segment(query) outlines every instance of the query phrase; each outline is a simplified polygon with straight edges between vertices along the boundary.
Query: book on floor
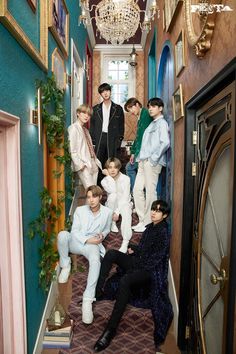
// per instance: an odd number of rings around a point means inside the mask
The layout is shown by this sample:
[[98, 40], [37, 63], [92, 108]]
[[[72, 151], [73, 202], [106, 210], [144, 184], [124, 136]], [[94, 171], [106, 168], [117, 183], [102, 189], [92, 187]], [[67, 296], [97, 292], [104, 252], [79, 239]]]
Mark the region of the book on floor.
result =
[[70, 337], [52, 337], [44, 336], [43, 343], [43, 348], [56, 348], [54, 349], [63, 348], [70, 348], [71, 343], [73, 334], [73, 332], [72, 331]]

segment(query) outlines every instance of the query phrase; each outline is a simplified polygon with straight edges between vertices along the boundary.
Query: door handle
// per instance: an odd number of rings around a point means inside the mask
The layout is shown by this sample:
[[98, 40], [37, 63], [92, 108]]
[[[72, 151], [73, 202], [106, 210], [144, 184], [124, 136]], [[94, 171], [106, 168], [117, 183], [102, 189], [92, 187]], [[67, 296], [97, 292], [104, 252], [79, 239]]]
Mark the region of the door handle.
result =
[[210, 277], [211, 283], [215, 285], [219, 282], [220, 282], [221, 287], [223, 287], [225, 282], [228, 278], [226, 276], [226, 271], [223, 269], [221, 269], [220, 272], [220, 276], [218, 276], [215, 274], [211, 274]]

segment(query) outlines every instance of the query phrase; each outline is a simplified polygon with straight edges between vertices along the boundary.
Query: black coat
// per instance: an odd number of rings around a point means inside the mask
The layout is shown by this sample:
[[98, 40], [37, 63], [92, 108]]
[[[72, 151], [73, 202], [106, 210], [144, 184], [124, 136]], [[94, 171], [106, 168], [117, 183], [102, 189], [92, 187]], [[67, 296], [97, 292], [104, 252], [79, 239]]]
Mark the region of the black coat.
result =
[[[109, 121], [107, 139], [107, 149], [108, 157], [114, 157], [118, 156], [118, 151], [120, 148], [121, 144], [124, 134], [124, 114], [123, 110], [121, 106], [112, 102], [111, 105]], [[91, 118], [90, 125], [90, 134], [92, 138], [93, 143], [95, 146], [95, 152], [99, 159], [99, 149], [102, 133], [103, 118], [102, 107], [102, 103], [93, 107], [93, 114]]]
[[[172, 305], [169, 298], [168, 291], [168, 267], [169, 263], [170, 235], [168, 231], [167, 222], [163, 221], [156, 225], [149, 224], [143, 234], [139, 244], [135, 246], [133, 245], [130, 247], [135, 251], [130, 257], [134, 257], [134, 268], [131, 272], [142, 269], [150, 272], [152, 281], [149, 289], [140, 289], [139, 293], [134, 293], [130, 301], [131, 304], [138, 307], [150, 308], [152, 312], [154, 323], [154, 340], [157, 347], [164, 342], [166, 336], [173, 317], [173, 312]], [[107, 282], [105, 288], [105, 298], [113, 300], [119, 286], [119, 282], [124, 273], [118, 268], [118, 273], [111, 277]]]

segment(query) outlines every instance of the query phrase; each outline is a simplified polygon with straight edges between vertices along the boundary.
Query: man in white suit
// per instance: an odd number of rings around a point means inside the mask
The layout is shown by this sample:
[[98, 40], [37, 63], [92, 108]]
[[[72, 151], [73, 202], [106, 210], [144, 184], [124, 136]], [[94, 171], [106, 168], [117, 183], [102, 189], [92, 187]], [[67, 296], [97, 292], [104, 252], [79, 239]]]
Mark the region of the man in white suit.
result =
[[77, 108], [77, 121], [68, 127], [70, 150], [72, 161], [72, 170], [77, 173], [85, 189], [92, 185], [97, 185], [98, 168], [101, 168], [101, 163], [97, 158], [94, 151], [91, 138], [88, 130], [84, 125], [89, 122], [92, 113], [92, 109], [87, 105], [83, 104]]
[[117, 158], [109, 158], [106, 162], [105, 166], [106, 168], [102, 171], [105, 176], [107, 176], [102, 179], [101, 183], [103, 187], [107, 193], [107, 199], [106, 206], [112, 209], [114, 213], [113, 216], [113, 220], [111, 230], [113, 232], [118, 232], [118, 229], [116, 225], [116, 221], [118, 221], [120, 214], [122, 218], [121, 227], [121, 232], [123, 239], [122, 244], [119, 251], [125, 253], [127, 252], [128, 244], [132, 236], [132, 232], [131, 225], [132, 220], [131, 216], [132, 212], [131, 200], [130, 189], [130, 178], [120, 172], [121, 164], [120, 160]]
[[71, 266], [71, 259], [68, 254], [71, 253], [85, 256], [89, 262], [89, 269], [86, 288], [83, 294], [82, 313], [82, 321], [86, 324], [91, 324], [93, 320], [92, 304], [95, 299], [95, 290], [100, 270], [100, 257], [105, 255], [105, 249], [102, 242], [110, 231], [112, 220], [112, 210], [100, 204], [100, 201], [102, 197], [102, 189], [98, 186], [92, 185], [87, 190], [86, 196], [87, 198], [87, 205], [79, 207], [75, 210], [71, 232], [65, 231], [61, 231], [58, 235], [58, 250], [60, 258], [59, 263], [62, 269], [58, 279], [59, 283], [66, 283], [70, 274]]

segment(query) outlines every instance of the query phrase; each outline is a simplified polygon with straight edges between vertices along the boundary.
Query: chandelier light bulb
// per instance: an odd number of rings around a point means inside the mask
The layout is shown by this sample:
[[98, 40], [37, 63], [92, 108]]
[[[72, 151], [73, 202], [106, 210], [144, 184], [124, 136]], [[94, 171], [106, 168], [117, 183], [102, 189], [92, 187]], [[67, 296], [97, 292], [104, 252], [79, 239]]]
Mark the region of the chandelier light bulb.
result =
[[[137, 1], [139, 0], [101, 0], [97, 5], [93, 5], [89, 10], [89, 0], [80, 0], [81, 12], [79, 23], [83, 23], [84, 26], [90, 25], [92, 20], [95, 18], [97, 29], [100, 33], [100, 36], [114, 45], [120, 45], [134, 36], [140, 24], [140, 26], [142, 31], [149, 31], [151, 28], [151, 20], [153, 20], [157, 10], [157, 5], [156, 0], [153, 0], [151, 5], [148, 11], [140, 10]], [[94, 7], [95, 9], [95, 17], [90, 18], [87, 14], [87, 12], [91, 12]], [[145, 13], [144, 20], [141, 24], [140, 22], [140, 12]]]

